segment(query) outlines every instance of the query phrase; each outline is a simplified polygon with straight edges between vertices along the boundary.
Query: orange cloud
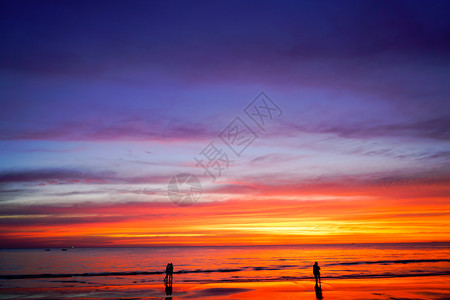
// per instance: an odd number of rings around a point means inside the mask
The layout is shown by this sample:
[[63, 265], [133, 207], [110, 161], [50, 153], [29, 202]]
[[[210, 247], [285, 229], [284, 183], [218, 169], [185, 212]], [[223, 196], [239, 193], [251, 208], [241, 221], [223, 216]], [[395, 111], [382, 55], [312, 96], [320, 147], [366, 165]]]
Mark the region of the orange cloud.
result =
[[305, 199], [310, 191], [306, 191], [302, 194], [297, 191], [287, 189], [284, 193], [279, 190], [262, 195], [239, 195], [234, 200], [200, 203], [195, 206], [184, 208], [177, 207], [170, 203], [132, 203], [80, 204], [68, 206], [28, 206], [5, 208], [0, 218], [0, 240], [5, 247], [32, 246], [43, 247], [96, 246], [199, 245], [290, 244], [371, 242], [397, 242], [448, 241], [450, 206], [446, 194], [448, 190], [444, 186], [388, 187], [382, 188], [360, 187], [353, 190], [349, 188], [337, 189], [333, 192], [331, 188], [320, 189], [321, 197], [310, 196], [313, 200], [293, 200], [294, 196]]

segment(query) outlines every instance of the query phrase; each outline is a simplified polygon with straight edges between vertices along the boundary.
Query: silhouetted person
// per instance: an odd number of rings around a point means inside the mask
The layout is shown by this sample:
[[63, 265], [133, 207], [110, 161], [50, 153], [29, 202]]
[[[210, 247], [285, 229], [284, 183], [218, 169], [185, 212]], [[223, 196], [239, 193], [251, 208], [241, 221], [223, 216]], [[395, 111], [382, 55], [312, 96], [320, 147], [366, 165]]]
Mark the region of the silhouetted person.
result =
[[173, 277], [173, 265], [174, 264], [170, 263], [169, 270], [169, 275], [170, 283], [172, 283]]
[[313, 266], [313, 273], [315, 278], [316, 284], [321, 282], [320, 275], [320, 268], [317, 262], [315, 262], [315, 264]]
[[323, 298], [321, 286], [316, 283], [315, 285], [315, 289], [316, 297], [317, 299], [321, 299]]
[[164, 280], [165, 284], [168, 279], [170, 266], [170, 264], [169, 262], [166, 266], [165, 273], [166, 274]]
[[173, 278], [173, 265], [172, 263], [168, 263], [166, 267], [166, 275], [164, 279], [164, 282], [169, 281], [171, 285]]

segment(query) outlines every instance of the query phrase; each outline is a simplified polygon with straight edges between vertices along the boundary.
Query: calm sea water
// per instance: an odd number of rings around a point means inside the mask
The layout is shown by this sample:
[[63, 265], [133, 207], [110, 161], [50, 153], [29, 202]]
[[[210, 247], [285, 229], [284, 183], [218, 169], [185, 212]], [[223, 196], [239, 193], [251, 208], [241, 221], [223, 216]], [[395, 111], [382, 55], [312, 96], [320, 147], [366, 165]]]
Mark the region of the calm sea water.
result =
[[138, 248], [82, 248], [65, 250], [55, 249], [46, 252], [42, 249], [26, 249], [0, 250], [0, 287], [46, 287], [99, 286], [108, 284], [129, 285], [127, 284], [163, 282], [165, 265], [171, 261], [174, 265], [174, 282], [196, 282], [200, 283], [213, 282], [248, 281], [311, 280], [313, 263], [317, 260], [322, 269], [321, 272], [324, 279], [390, 277], [443, 275], [450, 275], [450, 243], [419, 243], [415, 244], [366, 244], [342, 245], [273, 246], [221, 247], [160, 247]]

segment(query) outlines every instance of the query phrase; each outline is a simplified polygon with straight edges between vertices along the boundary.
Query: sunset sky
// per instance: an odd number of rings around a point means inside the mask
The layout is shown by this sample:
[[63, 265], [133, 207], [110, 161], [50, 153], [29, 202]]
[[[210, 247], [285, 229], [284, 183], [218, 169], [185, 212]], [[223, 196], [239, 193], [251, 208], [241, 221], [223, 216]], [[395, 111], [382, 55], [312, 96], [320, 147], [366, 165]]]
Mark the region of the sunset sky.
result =
[[[283, 244], [450, 241], [450, 32], [450, 1], [33, 1], [2, 1], [0, 5], [0, 247], [44, 247]], [[203, 193], [195, 206], [177, 207], [168, 198], [168, 185], [172, 177], [182, 172], [198, 176]], [[254, 133], [254, 140], [237, 156], [219, 136], [237, 116]], [[211, 142], [232, 161], [214, 181], [195, 161]], [[261, 128], [245, 113], [245, 109], [263, 91], [279, 109]]]

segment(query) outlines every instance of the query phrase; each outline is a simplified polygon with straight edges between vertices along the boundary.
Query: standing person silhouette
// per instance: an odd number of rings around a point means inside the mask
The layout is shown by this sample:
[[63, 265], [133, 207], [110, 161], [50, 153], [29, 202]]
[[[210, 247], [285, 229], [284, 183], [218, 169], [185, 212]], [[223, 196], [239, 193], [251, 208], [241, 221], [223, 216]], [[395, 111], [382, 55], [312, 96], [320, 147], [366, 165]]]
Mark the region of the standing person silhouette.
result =
[[316, 284], [321, 282], [320, 275], [320, 269], [321, 269], [316, 261], [315, 264], [313, 266], [313, 273], [315, 278]]
[[170, 276], [169, 278], [170, 273], [171, 263], [168, 263], [166, 266], [165, 275], [166, 273], [165, 279], [164, 277], [164, 282], [167, 282], [165, 281], [170, 280]]
[[171, 262], [169, 265], [169, 271], [168, 269], [169, 273], [168, 271], [169, 279], [170, 283], [172, 283], [173, 277], [173, 265]]

